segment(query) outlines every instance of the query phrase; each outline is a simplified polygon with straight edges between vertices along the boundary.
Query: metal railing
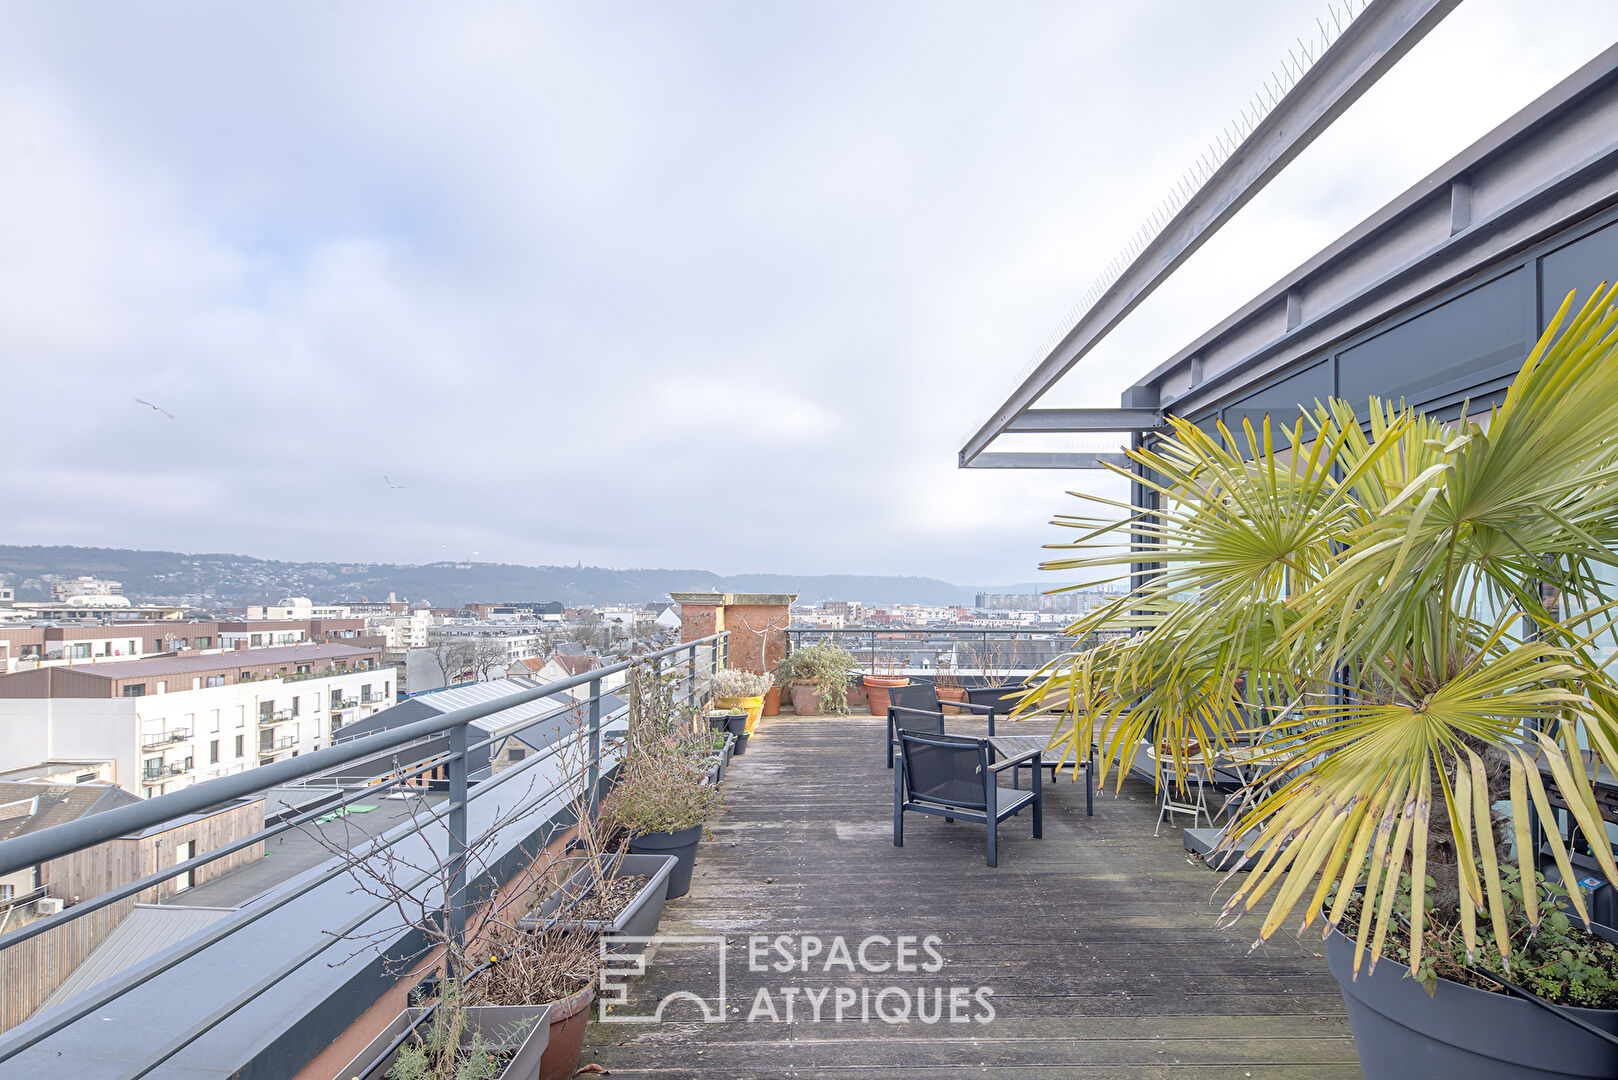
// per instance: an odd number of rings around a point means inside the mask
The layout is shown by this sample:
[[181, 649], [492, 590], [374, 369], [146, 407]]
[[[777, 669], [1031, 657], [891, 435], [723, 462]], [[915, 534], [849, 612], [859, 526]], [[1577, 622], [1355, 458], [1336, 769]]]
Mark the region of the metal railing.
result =
[[826, 641], [835, 642], [853, 654], [860, 666], [870, 671], [910, 674], [953, 674], [972, 678], [1034, 672], [1054, 658], [1071, 652], [1077, 644], [1060, 629], [1003, 629], [864, 627], [860, 628], [786, 628], [787, 655], [797, 648]]
[[163, 782], [173, 777], [182, 775], [193, 770], [194, 766], [183, 762], [176, 762], [172, 763], [166, 763], [156, 768], [147, 767], [143, 770], [141, 779], [143, 783], [158, 783]]
[[270, 678], [277, 678], [286, 683], [303, 681], [349, 675], [376, 673], [382, 669], [378, 667], [352, 668], [339, 669], [333, 668], [319, 671], [299, 672], [270, 676]]
[[329, 711], [336, 712], [345, 710], [357, 707], [360, 702], [356, 699], [345, 699], [340, 697], [334, 693], [331, 697], [329, 705]]
[[190, 729], [180, 728], [153, 734], [143, 735], [141, 745], [143, 750], [150, 750], [159, 748], [190, 738]]
[[[448, 798], [399, 829], [360, 841], [350, 856], [368, 860], [431, 824], [443, 823], [449, 838], [452, 883], [439, 908], [455, 942], [464, 934], [468, 907], [468, 851], [485, 838], [468, 836], [468, 755], [535, 724], [531, 715], [506, 723], [472, 744], [467, 740], [471, 723], [504, 710], [585, 686], [589, 695], [575, 703], [584, 714], [583, 731], [571, 739], [562, 739], [475, 786], [479, 796], [552, 761], [584, 742], [582, 776], [564, 770], [544, 792], [523, 796], [525, 807], [538, 807], [582, 778], [586, 786], [589, 814], [597, 816], [603, 768], [603, 680], [637, 666], [675, 683], [681, 705], [700, 706], [704, 679], [725, 664], [727, 631], [640, 657], [388, 730], [347, 740], [306, 755], [275, 762], [9, 840], [0, 841], [0, 877], [181, 817], [202, 813], [273, 788], [298, 784], [356, 762], [447, 734], [447, 748], [409, 766], [341, 789], [338, 797], [305, 810], [289, 810], [268, 827], [42, 918], [0, 938], [0, 949], [13, 946], [237, 852], [303, 826], [350, 803], [369, 800], [442, 769], [447, 775]], [[0, 1066], [98, 1011], [212, 945], [346, 873], [348, 862], [339, 858], [290, 881], [276, 893], [193, 935], [155, 964], [92, 989], [46, 1015], [36, 1016], [0, 1037]], [[163, 1040], [129, 1078], [152, 1075], [182, 1051], [391, 905], [378, 899], [343, 926], [323, 927], [318, 939], [175, 1036]], [[429, 885], [429, 872], [405, 886], [412, 891]]]

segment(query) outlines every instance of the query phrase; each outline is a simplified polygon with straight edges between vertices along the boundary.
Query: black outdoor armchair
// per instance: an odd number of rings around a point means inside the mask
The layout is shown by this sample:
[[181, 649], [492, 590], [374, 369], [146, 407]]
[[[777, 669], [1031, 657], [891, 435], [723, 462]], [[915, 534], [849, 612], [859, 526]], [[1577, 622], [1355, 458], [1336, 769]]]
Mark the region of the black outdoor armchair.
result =
[[919, 734], [902, 729], [897, 734], [901, 762], [895, 773], [894, 814], [894, 846], [903, 846], [903, 814], [909, 810], [944, 817], [947, 822], [958, 818], [985, 824], [987, 837], [987, 866], [997, 867], [997, 825], [1031, 805], [1033, 838], [1042, 838], [1042, 788], [1039, 769], [1034, 769], [1032, 791], [1011, 791], [998, 787], [998, 772], [1014, 762], [992, 763], [988, 740], [944, 734]]
[[1007, 716], [1016, 708], [1022, 696], [1029, 688], [1025, 683], [991, 687], [968, 687], [967, 692], [967, 700], [975, 711], [992, 710], [993, 714]]
[[[890, 704], [888, 709], [887, 752], [887, 764], [891, 769], [894, 764], [894, 742], [897, 731], [904, 730], [941, 734], [945, 732], [943, 707], [937, 698], [935, 685], [929, 681], [890, 689]], [[994, 724], [995, 709], [988, 705], [978, 705], [964, 702], [954, 704], [961, 710], [987, 716], [990, 736], [995, 735]]]

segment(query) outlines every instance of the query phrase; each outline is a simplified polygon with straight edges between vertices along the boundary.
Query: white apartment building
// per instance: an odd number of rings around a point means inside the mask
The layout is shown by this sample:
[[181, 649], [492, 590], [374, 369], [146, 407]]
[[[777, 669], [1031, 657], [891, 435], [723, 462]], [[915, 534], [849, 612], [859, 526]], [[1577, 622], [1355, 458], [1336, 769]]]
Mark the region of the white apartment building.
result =
[[597, 613], [605, 627], [618, 637], [634, 637], [644, 632], [649, 632], [656, 624], [657, 612], [639, 608], [619, 607], [598, 608]]
[[86, 574], [73, 579], [57, 581], [52, 584], [52, 598], [59, 603], [91, 603], [104, 602], [110, 597], [123, 597], [122, 582], [95, 578]]
[[912, 623], [927, 623], [954, 622], [958, 618], [953, 608], [921, 605], [892, 605], [889, 610], [891, 619]]
[[37, 669], [0, 677], [0, 771], [52, 758], [102, 758], [116, 762], [116, 783], [135, 794], [150, 797], [330, 745], [335, 730], [393, 704], [395, 672], [378, 666], [378, 650], [335, 644], [307, 644], [289, 647]]
[[246, 609], [246, 620], [296, 620], [319, 619], [346, 619], [351, 617], [350, 607], [331, 604], [316, 604], [307, 597], [283, 597], [276, 605], [249, 605]]
[[384, 648], [391, 652], [400, 652], [429, 646], [429, 633], [439, 620], [426, 608], [403, 614], [366, 614], [366, 634], [380, 636], [384, 639]]

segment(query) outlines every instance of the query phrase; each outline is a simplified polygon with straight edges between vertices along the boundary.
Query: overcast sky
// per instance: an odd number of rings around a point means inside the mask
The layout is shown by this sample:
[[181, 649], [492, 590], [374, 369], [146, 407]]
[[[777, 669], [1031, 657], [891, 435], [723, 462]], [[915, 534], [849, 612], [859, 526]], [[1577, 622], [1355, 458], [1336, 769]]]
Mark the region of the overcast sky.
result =
[[[1069, 489], [1098, 475], [956, 470], [957, 448], [1018, 381], [1032, 350], [1299, 36], [1313, 37], [1324, 2], [812, 3], [372, 4], [21, 4], [0, 6], [0, 330], [8, 460], [0, 471], [1, 541], [229, 551], [274, 558], [420, 562], [453, 559], [753, 571], [925, 574], [975, 584], [1030, 580]], [[1468, 0], [1043, 403], [1116, 406], [1120, 391], [1230, 311], [1618, 38], [1618, 3]]]

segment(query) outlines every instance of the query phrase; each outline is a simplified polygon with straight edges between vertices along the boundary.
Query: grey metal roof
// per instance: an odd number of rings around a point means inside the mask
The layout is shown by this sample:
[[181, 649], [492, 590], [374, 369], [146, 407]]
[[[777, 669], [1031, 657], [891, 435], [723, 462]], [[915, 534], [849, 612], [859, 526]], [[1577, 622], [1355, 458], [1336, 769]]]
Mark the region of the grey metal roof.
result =
[[0, 840], [8, 839], [74, 820], [118, 806], [139, 802], [137, 797], [115, 786], [96, 784], [49, 784], [29, 782], [0, 782], [0, 807], [8, 807], [8, 811], [0, 814]]
[[170, 948], [236, 909], [230, 908], [136, 904], [130, 913], [113, 931], [67, 978], [41, 1005], [37, 1015], [66, 1002], [87, 990]]
[[245, 666], [350, 658], [359, 655], [377, 653], [377, 649], [330, 643], [312, 643], [302, 645], [240, 650], [183, 657], [163, 657], [146, 660], [110, 661], [84, 665], [66, 665], [64, 670], [111, 679], [178, 674]]

